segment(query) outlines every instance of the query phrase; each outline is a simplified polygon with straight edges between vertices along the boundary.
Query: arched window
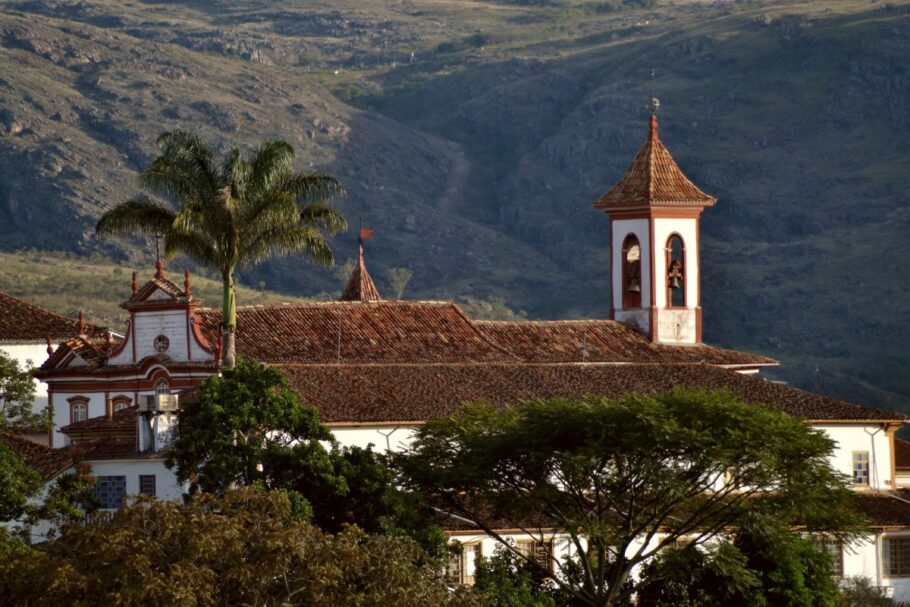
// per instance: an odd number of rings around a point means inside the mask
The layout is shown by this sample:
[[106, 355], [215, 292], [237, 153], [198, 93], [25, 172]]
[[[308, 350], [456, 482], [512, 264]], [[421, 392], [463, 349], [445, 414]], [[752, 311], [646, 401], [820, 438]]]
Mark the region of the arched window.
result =
[[168, 381], [164, 379], [160, 379], [155, 385], [155, 395], [165, 395], [170, 394], [170, 385]]
[[132, 401], [130, 398], [122, 395], [112, 398], [112, 408], [113, 412], [117, 412], [127, 408], [131, 405]]
[[686, 307], [686, 283], [685, 250], [684, 242], [678, 234], [672, 234], [667, 242], [666, 249], [667, 287], [667, 307]]
[[68, 400], [70, 407], [70, 424], [88, 419], [88, 399], [80, 396], [81, 397], [73, 397]]
[[641, 307], [641, 248], [636, 235], [630, 234], [624, 240], [622, 252], [622, 301], [624, 309], [635, 309]]

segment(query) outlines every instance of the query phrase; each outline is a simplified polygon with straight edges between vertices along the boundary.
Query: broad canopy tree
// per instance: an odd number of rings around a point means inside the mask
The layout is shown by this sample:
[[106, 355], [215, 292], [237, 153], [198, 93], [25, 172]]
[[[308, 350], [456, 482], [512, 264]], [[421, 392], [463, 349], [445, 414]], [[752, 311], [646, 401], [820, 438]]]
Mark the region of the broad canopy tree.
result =
[[204, 381], [197, 394], [184, 400], [179, 411], [180, 434], [169, 453], [167, 465], [174, 469], [180, 482], [190, 482], [190, 493], [205, 492], [222, 494], [234, 487], [253, 486], [287, 491], [320, 528], [335, 533], [351, 523], [368, 532], [411, 536], [436, 557], [444, 554], [444, 536], [420, 507], [416, 498], [401, 491], [395, 485], [395, 473], [370, 449], [339, 446], [329, 429], [321, 423], [316, 408], [300, 404], [298, 395], [277, 369], [241, 357], [235, 367]]
[[801, 420], [764, 407], [744, 404], [729, 392], [674, 391], [651, 397], [633, 394], [614, 400], [591, 396], [577, 401], [559, 399], [534, 401], [501, 410], [482, 404], [468, 405], [461, 413], [433, 421], [418, 429], [410, 450], [396, 458], [403, 486], [422, 493], [443, 510], [468, 519], [534, 568], [541, 565], [515, 548], [497, 529], [519, 529], [544, 542], [555, 534], [569, 539], [571, 559], [553, 563], [560, 570], [553, 580], [579, 604], [601, 607], [625, 604], [633, 591], [628, 579], [634, 567], [647, 561], [681, 538], [699, 545], [745, 524], [760, 525], [762, 520], [814, 530], [832, 530], [844, 534], [860, 523], [849, 508], [851, 491], [827, 463], [833, 442]]
[[234, 332], [236, 327], [235, 271], [276, 256], [302, 252], [317, 264], [332, 265], [333, 255], [325, 236], [347, 228], [344, 216], [329, 203], [332, 198], [345, 192], [336, 178], [323, 174], [309, 174], [293, 171], [294, 148], [283, 140], [271, 140], [260, 145], [250, 157], [243, 157], [239, 146], [232, 148], [219, 163], [212, 148], [195, 135], [179, 130], [164, 133], [157, 139], [162, 152], [139, 177], [139, 185], [169, 202], [142, 196], [125, 201], [103, 214], [96, 227], [98, 235], [133, 233], [163, 237], [166, 257], [182, 253], [201, 265], [215, 269], [221, 274], [223, 285], [222, 318], [224, 366], [233, 367], [235, 356]]

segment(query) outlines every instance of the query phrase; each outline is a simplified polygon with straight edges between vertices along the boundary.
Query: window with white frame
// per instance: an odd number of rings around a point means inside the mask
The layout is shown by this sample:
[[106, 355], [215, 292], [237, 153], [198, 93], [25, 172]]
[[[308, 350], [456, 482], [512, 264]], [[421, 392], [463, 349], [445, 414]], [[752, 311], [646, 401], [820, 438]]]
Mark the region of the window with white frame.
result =
[[910, 577], [910, 537], [894, 536], [883, 538], [883, 551], [882, 555], [883, 567], [885, 575], [895, 577]]
[[[462, 580], [464, 584], [471, 585], [475, 583], [476, 570], [479, 559], [482, 553], [482, 544], [478, 542], [477, 543], [465, 544], [463, 548], [462, 557], [462, 569], [463, 573]], [[470, 558], [470, 570], [468, 565]], [[471, 571], [471, 575], [468, 575], [468, 571]]]
[[445, 572], [445, 578], [448, 583], [453, 584], [459, 584], [463, 583], [464, 565], [463, 552], [458, 551], [457, 548], [450, 550]]
[[870, 485], [870, 472], [869, 451], [855, 451], [852, 453], [853, 461], [852, 471], [853, 473], [853, 483], [859, 485]]
[[129, 397], [123, 396], [118, 396], [111, 399], [112, 405], [112, 411], [117, 412], [123, 410], [127, 408], [131, 405], [132, 401]]
[[165, 395], [170, 394], [170, 383], [166, 380], [163, 379], [158, 381], [155, 385], [155, 395]]
[[70, 409], [70, 424], [88, 419], [88, 399], [83, 397], [76, 397], [69, 399]]

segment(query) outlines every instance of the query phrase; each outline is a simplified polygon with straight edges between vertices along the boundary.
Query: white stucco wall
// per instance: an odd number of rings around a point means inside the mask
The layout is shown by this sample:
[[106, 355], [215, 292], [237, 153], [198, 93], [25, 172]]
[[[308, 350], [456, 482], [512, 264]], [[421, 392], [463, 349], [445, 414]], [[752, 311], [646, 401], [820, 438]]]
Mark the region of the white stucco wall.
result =
[[840, 425], [813, 424], [813, 427], [820, 429], [830, 438], [835, 441], [835, 449], [830, 461], [833, 468], [847, 475], [852, 477], [853, 463], [853, 451], [865, 451], [869, 452], [870, 476], [869, 488], [885, 490], [891, 489], [891, 446], [889, 438], [881, 426], [871, 425], [867, 426], [846, 424]]
[[173, 472], [166, 468], [162, 459], [119, 459], [106, 461], [93, 461], [89, 462], [94, 476], [126, 476], [126, 495], [137, 495], [139, 491], [139, 476], [155, 474], [156, 478], [156, 496], [163, 500], [173, 500], [180, 499], [187, 488], [179, 484]]
[[[17, 344], [6, 344], [0, 345], [0, 349], [19, 363], [20, 368], [25, 369], [30, 367], [39, 367], [48, 358], [47, 351], [47, 344], [43, 342], [41, 343]], [[48, 402], [47, 395], [47, 384], [34, 379], [36, 389], [32, 409], [35, 413], [42, 410], [46, 407]]]
[[185, 310], [169, 310], [158, 312], [139, 312], [134, 315], [135, 331], [135, 340], [136, 359], [141, 360], [146, 357], [158, 354], [154, 347], [154, 339], [159, 335], [165, 335], [169, 341], [169, 347], [165, 353], [175, 360], [188, 360], [187, 339], [187, 315]]
[[88, 392], [84, 393], [66, 392], [54, 392], [51, 397], [53, 408], [53, 422], [54, 426], [52, 447], [62, 447], [69, 444], [69, 438], [58, 430], [62, 427], [70, 424], [70, 404], [68, 399], [75, 397], [84, 397], [88, 399], [88, 418], [104, 416], [106, 412], [106, 401], [104, 392]]
[[[655, 254], [655, 272], [657, 283], [655, 299], [658, 310], [657, 325], [658, 341], [670, 343], [693, 343], [697, 342], [696, 312], [698, 297], [699, 271], [697, 234], [698, 224], [695, 218], [656, 218], [654, 222]], [[667, 291], [665, 287], [665, 279], [668, 271], [665, 251], [668, 240], [673, 234], [677, 234], [683, 239], [684, 249], [685, 280], [684, 284], [686, 309], [668, 308]]]
[[378, 452], [390, 451], [403, 451], [410, 445], [416, 428], [412, 426], [365, 426], [349, 427], [331, 427], [331, 431], [340, 444], [344, 446], [354, 446], [365, 448], [370, 444], [374, 445], [374, 450]]
[[623, 259], [622, 250], [625, 239], [629, 234], [633, 234], [638, 238], [641, 249], [641, 305], [643, 309], [651, 306], [650, 289], [651, 279], [650, 275], [651, 259], [649, 219], [614, 219], [612, 223], [611, 243], [612, 251], [612, 262], [611, 275], [613, 308], [617, 311], [622, 310], [622, 267]]

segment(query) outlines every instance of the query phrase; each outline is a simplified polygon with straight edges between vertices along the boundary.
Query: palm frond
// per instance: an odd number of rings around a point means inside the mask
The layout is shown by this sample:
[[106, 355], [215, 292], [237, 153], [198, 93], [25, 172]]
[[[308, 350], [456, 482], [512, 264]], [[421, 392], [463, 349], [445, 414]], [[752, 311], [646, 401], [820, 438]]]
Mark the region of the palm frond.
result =
[[295, 155], [294, 148], [287, 142], [283, 140], [270, 140], [259, 146], [249, 161], [250, 171], [250, 177], [248, 186], [250, 198], [262, 195], [292, 174]]
[[316, 202], [307, 205], [302, 208], [300, 212], [300, 219], [303, 224], [324, 230], [333, 235], [345, 230], [348, 226], [347, 221], [344, 215], [330, 204], [326, 202]]
[[164, 237], [164, 252], [166, 257], [171, 258], [179, 253], [183, 253], [196, 262], [202, 265], [215, 268], [221, 271], [226, 267], [225, 260], [213, 246], [210, 240], [206, 237], [197, 233], [189, 233], [171, 232]]
[[326, 174], [318, 173], [307, 174], [299, 173], [287, 179], [284, 186], [296, 194], [298, 203], [302, 206], [310, 203], [327, 201], [337, 196], [342, 196], [346, 193], [343, 185], [334, 177]]
[[130, 233], [136, 233], [148, 235], [165, 235], [173, 231], [175, 212], [164, 203], [142, 196], [121, 203], [104, 213], [96, 225], [95, 230], [97, 234], [104, 235]]
[[316, 264], [331, 267], [334, 263], [334, 256], [324, 236], [316, 228], [300, 225], [275, 226], [263, 231], [243, 248], [238, 266], [250, 266], [275, 256], [297, 253], [302, 253], [311, 261]]

